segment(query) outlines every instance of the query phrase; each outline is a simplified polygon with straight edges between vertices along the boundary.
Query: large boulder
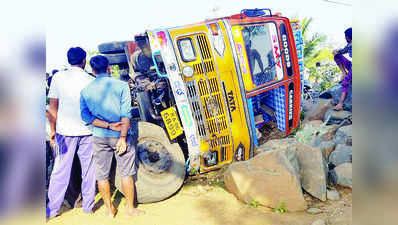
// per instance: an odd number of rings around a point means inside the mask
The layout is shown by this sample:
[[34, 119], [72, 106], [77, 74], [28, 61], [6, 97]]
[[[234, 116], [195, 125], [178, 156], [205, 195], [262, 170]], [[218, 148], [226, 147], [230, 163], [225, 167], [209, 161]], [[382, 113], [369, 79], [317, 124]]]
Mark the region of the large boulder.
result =
[[319, 147], [311, 146], [298, 142], [296, 143], [297, 149], [297, 157], [299, 165], [300, 171], [300, 179], [302, 187], [306, 191], [313, 196], [321, 200], [322, 201], [326, 201], [326, 199], [328, 168], [327, 163], [323, 156], [322, 152]]
[[317, 120], [323, 120], [324, 116], [328, 110], [332, 108], [333, 107], [331, 99], [320, 99], [318, 104], [305, 114], [305, 119], [306, 121]]
[[338, 145], [337, 145], [334, 151], [330, 154], [329, 159], [329, 164], [332, 164], [337, 167], [338, 166], [344, 163], [352, 163], [352, 147], [350, 146], [340, 144]]
[[[294, 138], [270, 140], [258, 148], [256, 152], [277, 151], [293, 151], [297, 152], [297, 157], [300, 179], [301, 184], [303, 189], [313, 196], [323, 201], [326, 201], [326, 189], [328, 169], [326, 158], [325, 159], [323, 153], [319, 147], [323, 141], [313, 133], [312, 140], [307, 143], [303, 143]], [[319, 130], [315, 128], [317, 127], [322, 131], [323, 125], [315, 121], [310, 121], [304, 130], [303, 136], [302, 140], [306, 140], [307, 132], [311, 133], [314, 126], [314, 130]], [[324, 151], [333, 151], [328, 149]], [[334, 149], [334, 142], [332, 142]]]
[[352, 146], [352, 125], [348, 125], [350, 126], [344, 126], [339, 128], [336, 133], [334, 137], [334, 141], [336, 144], [340, 144]]
[[296, 152], [287, 148], [286, 150], [272, 150], [263, 152], [251, 159], [247, 161], [233, 163], [224, 174], [224, 181], [227, 189], [232, 193], [240, 200], [249, 204], [253, 201], [257, 201], [262, 205], [272, 208], [277, 208], [283, 202], [287, 211], [302, 211], [307, 208], [305, 198], [304, 200], [298, 173], [298, 165], [296, 157]]
[[352, 163], [343, 163], [335, 168], [335, 170], [337, 178], [337, 184], [339, 184], [339, 185], [352, 188]]

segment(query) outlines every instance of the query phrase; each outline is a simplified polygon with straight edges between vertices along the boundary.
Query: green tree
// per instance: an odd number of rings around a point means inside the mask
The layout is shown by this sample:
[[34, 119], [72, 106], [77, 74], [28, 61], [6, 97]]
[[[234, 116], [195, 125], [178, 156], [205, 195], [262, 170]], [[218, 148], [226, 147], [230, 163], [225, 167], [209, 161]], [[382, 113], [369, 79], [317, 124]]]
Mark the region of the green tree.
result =
[[306, 67], [308, 63], [311, 63], [318, 59], [321, 59], [330, 56], [326, 53], [330, 53], [332, 52], [328, 49], [323, 49], [319, 48], [321, 44], [322, 44], [326, 41], [327, 37], [326, 35], [318, 33], [318, 32], [312, 34], [312, 36], [309, 35], [309, 29], [313, 20], [310, 16], [310, 18], [304, 18], [302, 21], [302, 32], [304, 43], [304, 63]]
[[[318, 86], [318, 91], [322, 92], [330, 87], [334, 84], [334, 77], [336, 76], [338, 69], [336, 65], [334, 65], [333, 59], [332, 48], [325, 45], [327, 39], [326, 35], [316, 32], [311, 35], [309, 33], [311, 25], [313, 21], [312, 17], [307, 17], [302, 20], [302, 32], [304, 44], [304, 64], [308, 71], [310, 80], [314, 81]], [[317, 62], [323, 65], [316, 66]]]

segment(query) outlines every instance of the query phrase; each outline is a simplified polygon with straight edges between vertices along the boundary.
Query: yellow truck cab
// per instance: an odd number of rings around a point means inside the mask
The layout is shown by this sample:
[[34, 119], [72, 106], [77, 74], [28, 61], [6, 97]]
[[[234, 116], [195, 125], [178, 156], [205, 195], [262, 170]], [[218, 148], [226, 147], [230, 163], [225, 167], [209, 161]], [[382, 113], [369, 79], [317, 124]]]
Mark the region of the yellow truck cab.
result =
[[[291, 23], [288, 18], [272, 14], [271, 9], [245, 9], [238, 14], [227, 17], [213, 19], [189, 25], [162, 29], [148, 30], [143, 36], [147, 39], [151, 49], [155, 76], [149, 80], [162, 80], [170, 98], [165, 104], [157, 104], [161, 107], [153, 110], [149, 114], [158, 119], [154, 123], [163, 129], [170, 142], [180, 145], [180, 151], [185, 151], [184, 171], [180, 171], [172, 177], [184, 177], [186, 171], [203, 172], [217, 169], [230, 162], [246, 160], [254, 156], [254, 150], [258, 143], [257, 129], [269, 121], [274, 121], [279, 129], [287, 135], [299, 124], [300, 105], [301, 97], [302, 49], [296, 50], [296, 39], [300, 40], [301, 35], [297, 21]], [[138, 152], [144, 170], [148, 165], [164, 172], [170, 171], [170, 161], [174, 161], [178, 154], [158, 154], [157, 160], [147, 161], [140, 154], [146, 151], [145, 156], [151, 155], [154, 151], [150, 150]], [[126, 43], [125, 51], [130, 70], [134, 70], [131, 56], [138, 51], [134, 41]], [[141, 122], [146, 111], [152, 105], [143, 104], [142, 97], [138, 104]], [[176, 183], [173, 193], [180, 187]], [[132, 80], [132, 87], [138, 83]], [[141, 197], [141, 202], [152, 202], [145, 200]], [[139, 186], [136, 192], [141, 192]], [[140, 193], [137, 194], [140, 202]], [[165, 180], [163, 184], [170, 182]], [[152, 90], [147, 92], [156, 93]]]
[[[272, 15], [270, 10], [244, 10], [239, 14], [228, 17], [209, 20], [199, 23], [178, 27], [147, 31], [155, 61], [158, 59], [162, 60], [167, 73], [158, 75], [165, 76], [169, 79], [176, 101], [176, 105], [189, 146], [191, 166], [200, 165], [200, 171], [204, 172], [234, 161], [246, 160], [253, 156], [253, 147], [257, 145], [255, 116], [264, 113], [265, 120], [275, 119], [278, 124], [278, 128], [287, 134], [298, 125], [299, 119], [300, 93], [300, 74], [292, 29], [287, 18]], [[267, 115], [270, 110], [274, 115]]]

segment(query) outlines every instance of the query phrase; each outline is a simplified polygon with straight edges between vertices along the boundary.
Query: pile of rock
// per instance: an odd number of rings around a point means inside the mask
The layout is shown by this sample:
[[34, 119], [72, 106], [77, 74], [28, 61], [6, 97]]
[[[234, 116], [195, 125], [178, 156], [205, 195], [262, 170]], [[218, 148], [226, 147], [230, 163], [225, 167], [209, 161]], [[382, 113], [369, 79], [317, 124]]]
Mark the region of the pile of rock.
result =
[[[316, 120], [307, 120], [301, 131], [297, 132], [296, 137], [268, 141], [257, 149], [255, 157], [246, 161], [233, 163], [227, 170], [224, 175], [224, 180], [227, 189], [239, 199], [249, 204], [253, 201], [258, 201], [261, 205], [272, 208], [278, 208], [282, 203], [287, 211], [301, 211], [307, 208], [302, 189], [311, 195], [323, 201], [330, 199], [338, 199], [338, 192], [336, 197], [335, 192], [327, 190], [328, 182], [335, 185], [336, 184], [352, 188], [352, 125], [341, 124], [326, 125], [328, 121]], [[322, 112], [326, 115], [329, 109]]]

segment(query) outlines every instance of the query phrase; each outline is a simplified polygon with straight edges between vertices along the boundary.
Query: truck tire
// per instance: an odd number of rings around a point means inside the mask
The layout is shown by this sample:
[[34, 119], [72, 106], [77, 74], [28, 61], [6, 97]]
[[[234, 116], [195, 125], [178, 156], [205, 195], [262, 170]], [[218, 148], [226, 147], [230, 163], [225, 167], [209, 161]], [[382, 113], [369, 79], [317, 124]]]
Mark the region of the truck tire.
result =
[[[170, 143], [168, 136], [162, 128], [154, 124], [143, 122], [138, 122], [138, 134], [136, 150], [136, 154], [137, 172], [135, 178], [137, 197], [137, 201], [140, 203], [149, 203], [161, 201], [169, 197], [178, 191], [182, 185], [185, 178], [185, 160], [184, 155], [180, 147], [177, 143]], [[115, 187], [123, 193], [121, 186], [121, 179], [116, 169]]]
[[112, 65], [126, 64], [128, 63], [127, 58], [125, 53], [120, 53], [116, 54], [109, 54], [103, 55], [109, 60], [109, 64]]
[[128, 41], [122, 41], [120, 42], [111, 42], [103, 43], [99, 45], [98, 44], [98, 49], [101, 54], [109, 54], [120, 53], [124, 53], [125, 51], [125, 47], [127, 42], [128, 44]]

